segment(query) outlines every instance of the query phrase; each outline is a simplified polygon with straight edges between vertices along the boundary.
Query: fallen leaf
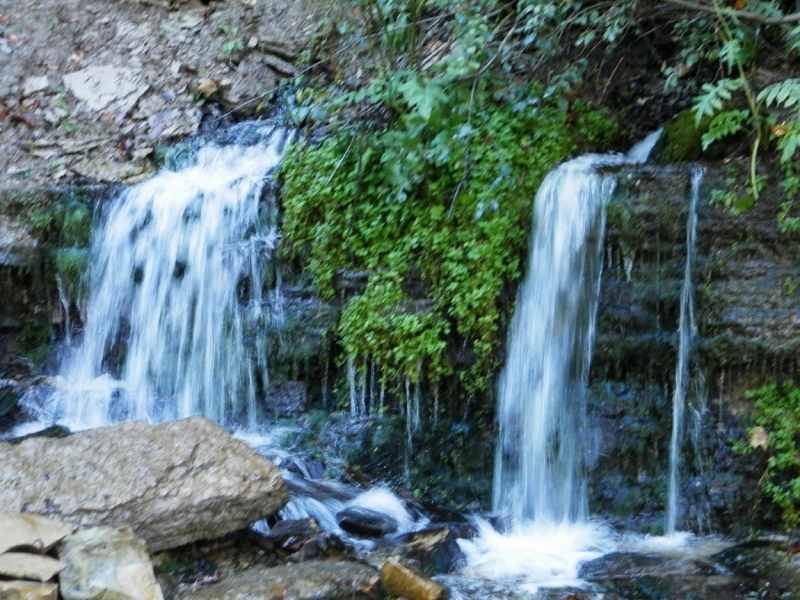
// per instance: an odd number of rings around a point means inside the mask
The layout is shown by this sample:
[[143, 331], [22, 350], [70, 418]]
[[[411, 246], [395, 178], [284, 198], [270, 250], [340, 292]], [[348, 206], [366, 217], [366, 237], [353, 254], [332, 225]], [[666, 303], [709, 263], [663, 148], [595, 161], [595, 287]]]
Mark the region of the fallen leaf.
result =
[[775, 125], [770, 128], [771, 134], [776, 137], [782, 137], [788, 134], [791, 129], [790, 125], [785, 122]]
[[736, 0], [734, 7], [735, 10], [742, 10], [744, 9], [746, 5], [746, 1], [744, 0]]
[[750, 446], [753, 448], [761, 448], [766, 451], [769, 447], [769, 440], [767, 430], [762, 426], [758, 426], [753, 429], [749, 441]]

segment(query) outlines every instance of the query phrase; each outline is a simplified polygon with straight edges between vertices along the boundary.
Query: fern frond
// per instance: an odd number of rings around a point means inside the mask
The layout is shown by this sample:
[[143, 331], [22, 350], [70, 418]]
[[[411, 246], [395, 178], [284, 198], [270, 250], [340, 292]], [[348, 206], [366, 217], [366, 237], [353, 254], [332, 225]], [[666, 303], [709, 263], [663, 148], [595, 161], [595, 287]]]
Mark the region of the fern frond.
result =
[[751, 114], [749, 110], [742, 109], [722, 112], [716, 115], [709, 125], [709, 129], [702, 137], [702, 147], [704, 151], [713, 143], [742, 130], [745, 122]]
[[759, 102], [764, 102], [767, 107], [776, 104], [785, 108], [790, 108], [796, 105], [800, 104], [800, 78], [794, 78], [792, 79], [787, 79], [767, 87], [760, 92], [757, 98]]
[[721, 110], [725, 101], [730, 100], [733, 92], [739, 89], [744, 85], [742, 79], [733, 79], [727, 78], [719, 80], [716, 84], [703, 84], [702, 89], [705, 93], [695, 98], [694, 108], [695, 116], [695, 126], [698, 126], [704, 117], [713, 115]]

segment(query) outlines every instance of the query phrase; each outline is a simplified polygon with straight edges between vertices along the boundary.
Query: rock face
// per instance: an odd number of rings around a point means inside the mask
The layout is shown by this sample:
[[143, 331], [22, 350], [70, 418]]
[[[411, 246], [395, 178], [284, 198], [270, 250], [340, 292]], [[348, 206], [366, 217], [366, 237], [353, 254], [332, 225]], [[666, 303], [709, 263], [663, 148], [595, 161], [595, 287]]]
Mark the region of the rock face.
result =
[[335, 560], [330, 561], [314, 561], [263, 569], [253, 569], [231, 577], [192, 595], [192, 600], [235, 600], [243, 598], [250, 600], [376, 600], [382, 597], [378, 572], [371, 567], [358, 563]]
[[153, 173], [153, 147], [196, 131], [200, 123], [198, 99], [204, 110], [213, 104], [222, 103], [222, 110], [254, 115], [262, 95], [274, 90], [280, 80], [296, 72], [293, 64], [303, 51], [316, 23], [314, 2], [294, 0], [227, 2], [208, 5], [195, 2], [160, 0], [85, 3], [77, 0], [45, 0], [35, 5], [14, 1], [4, 7], [0, 53], [4, 60], [0, 76], [0, 99], [4, 106], [0, 119], [0, 189], [43, 187], [67, 183], [78, 175], [96, 180], [132, 183]]
[[78, 528], [129, 523], [136, 534], [146, 540], [151, 551], [178, 546], [199, 539], [212, 538], [243, 527], [280, 509], [288, 500], [288, 490], [278, 470], [268, 461], [210, 421], [200, 416], [155, 426], [137, 422], [128, 422], [109, 428], [87, 431], [62, 439], [30, 438], [17, 445], [0, 444], [0, 509], [52, 516]]
[[123, 600], [163, 600], [162, 592], [156, 581], [145, 543], [135, 537], [129, 526], [89, 528], [63, 540], [58, 556], [66, 563], [66, 568], [60, 575], [60, 590], [63, 600], [94, 600], [98, 598], [111, 598]]

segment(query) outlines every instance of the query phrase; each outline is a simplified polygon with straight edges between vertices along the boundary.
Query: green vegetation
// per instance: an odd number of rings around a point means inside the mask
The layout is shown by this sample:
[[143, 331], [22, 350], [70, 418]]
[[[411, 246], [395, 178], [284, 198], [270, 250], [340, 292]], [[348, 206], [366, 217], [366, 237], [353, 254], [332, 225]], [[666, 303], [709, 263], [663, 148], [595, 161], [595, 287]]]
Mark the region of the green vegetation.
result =
[[800, 525], [800, 389], [791, 381], [785, 381], [781, 386], [773, 381], [747, 393], [748, 397], [755, 400], [753, 419], [754, 425], [749, 431], [750, 438], [749, 443], [738, 443], [733, 447], [740, 452], [749, 453], [759, 446], [768, 453], [767, 469], [763, 477], [763, 493], [780, 509], [783, 523], [787, 529], [793, 529]]
[[[342, 270], [367, 274], [366, 284], [355, 297], [347, 298], [336, 331], [345, 362], [359, 367], [361, 378], [375, 364], [382, 388], [393, 398], [403, 397], [409, 385], [427, 385], [432, 397], [444, 378], [455, 374], [465, 393], [483, 392], [497, 370], [504, 323], [509, 314], [511, 290], [519, 277], [534, 195], [544, 175], [559, 161], [586, 150], [608, 147], [613, 123], [582, 100], [567, 101], [555, 88], [539, 83], [511, 82], [487, 70], [497, 58], [493, 41], [505, 28], [502, 16], [496, 24], [485, 12], [489, 4], [471, 3], [462, 18], [445, 17], [450, 38], [445, 48], [431, 55], [423, 23], [434, 17], [423, 12], [424, 2], [359, 1], [361, 21], [351, 19], [336, 29], [353, 32], [362, 28], [375, 32], [356, 53], [366, 53], [377, 67], [367, 84], [345, 91], [339, 86], [299, 89], [296, 116], [316, 129], [326, 127], [333, 131], [321, 141], [314, 139], [292, 147], [283, 163], [284, 239], [302, 265], [308, 267], [320, 292], [329, 299], [336, 295]], [[456, 365], [449, 351], [456, 343], [468, 358]]]

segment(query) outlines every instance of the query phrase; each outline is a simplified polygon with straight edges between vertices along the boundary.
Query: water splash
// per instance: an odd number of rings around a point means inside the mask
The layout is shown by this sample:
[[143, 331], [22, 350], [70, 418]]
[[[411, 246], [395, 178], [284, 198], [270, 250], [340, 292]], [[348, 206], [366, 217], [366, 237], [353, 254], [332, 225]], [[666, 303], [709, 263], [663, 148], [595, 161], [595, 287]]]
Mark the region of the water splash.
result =
[[280, 318], [278, 290], [268, 291], [271, 256], [278, 240], [275, 194], [268, 175], [277, 164], [288, 132], [258, 124], [245, 124], [226, 133], [226, 138], [200, 147], [192, 164], [179, 171], [164, 171], [125, 192], [110, 204], [101, 228], [95, 232], [92, 247], [91, 289], [83, 338], [61, 369], [66, 388], [54, 395], [51, 408], [54, 418], [73, 428], [96, 427], [128, 419], [161, 422], [200, 413], [219, 423], [256, 425], [258, 394], [268, 386], [265, 340], [256, 330]]
[[679, 489], [680, 455], [686, 395], [689, 378], [689, 361], [695, 330], [693, 315], [693, 305], [692, 264], [694, 259], [697, 218], [696, 208], [701, 184], [705, 171], [702, 167], [692, 166], [691, 191], [688, 212], [686, 232], [686, 260], [680, 301], [679, 334], [679, 347], [673, 398], [673, 417], [670, 447], [670, 469], [665, 534], [670, 536], [675, 534], [679, 512]]

